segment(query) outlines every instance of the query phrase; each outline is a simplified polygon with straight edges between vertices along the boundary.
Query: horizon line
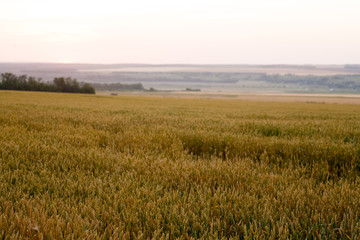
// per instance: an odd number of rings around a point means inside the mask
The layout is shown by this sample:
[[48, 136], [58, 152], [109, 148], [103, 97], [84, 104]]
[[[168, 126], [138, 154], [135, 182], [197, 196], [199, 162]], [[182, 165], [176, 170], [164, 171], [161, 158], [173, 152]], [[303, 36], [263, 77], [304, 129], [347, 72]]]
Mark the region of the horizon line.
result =
[[291, 63], [149, 63], [133, 62], [125, 63], [127, 62], [119, 63], [121, 62], [115, 63], [104, 63], [98, 62], [100, 63], [78, 62], [46, 62], [38, 61], [40, 62], [33, 61], [35, 62], [21, 61], [0, 61], [0, 64], [54, 64], [69, 65], [73, 64], [96, 65], [146, 65], [150, 66], [163, 65], [191, 65], [195, 66], [197, 65], [202, 66], [200, 65], [217, 66], [242, 65], [252, 66], [256, 65], [265, 66], [280, 65], [289, 66], [293, 65], [298, 66], [327, 66], [331, 65], [335, 66], [356, 65], [360, 65], [360, 63], [304, 63], [299, 64]]

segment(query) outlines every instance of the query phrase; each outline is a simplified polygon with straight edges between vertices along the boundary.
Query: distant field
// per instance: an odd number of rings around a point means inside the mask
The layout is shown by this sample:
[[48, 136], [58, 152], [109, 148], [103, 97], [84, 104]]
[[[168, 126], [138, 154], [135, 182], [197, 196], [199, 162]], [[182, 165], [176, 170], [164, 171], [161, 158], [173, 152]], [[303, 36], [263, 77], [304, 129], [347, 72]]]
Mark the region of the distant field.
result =
[[[194, 66], [192, 67], [126, 67], [120, 68], [86, 69], [79, 69], [78, 72], [154, 72], [195, 72], [226, 73], [256, 73], [275, 74], [284, 75], [288, 74], [299, 75], [312, 75], [317, 76], [340, 75], [351, 75], [355, 72], [339, 67], [330, 67], [326, 66], [324, 67], [304, 68], [298, 67], [294, 68], [290, 67], [281, 67], [283, 68], [275, 67], [211, 67], [198, 67]], [[356, 73], [360, 73], [360, 68]]]
[[208, 92], [204, 91], [198, 92], [184, 91], [162, 92], [127, 92], [105, 91], [98, 91], [97, 94], [100, 95], [109, 95], [115, 92], [121, 96], [149, 96], [158, 97], [181, 98], [196, 98], [219, 99], [227, 99], [242, 100], [251, 101], [274, 102], [289, 102], [312, 103], [346, 104], [360, 104], [360, 94], [300, 94], [292, 93], [260, 92], [256, 93], [246, 92]]
[[[179, 64], [169, 65], [131, 64], [53, 64], [49, 63], [27, 64], [26, 63], [20, 64], [0, 63], [0, 73], [9, 72], [19, 75], [25, 74], [32, 77], [41, 78], [45, 82], [49, 81], [52, 82], [55, 77], [71, 77], [76, 79], [80, 82], [84, 82], [96, 84], [110, 84], [114, 83], [129, 84], [141, 84], [145, 89], [170, 90], [182, 91], [188, 88], [195, 89], [200, 89], [206, 92], [215, 91], [230, 92], [249, 92], [256, 93], [261, 92], [304, 93], [311, 93], [315, 94], [322, 93], [353, 94], [360, 94], [360, 65], [183, 65]], [[97, 90], [104, 90], [104, 88], [96, 89]]]
[[184, 98], [161, 96], [116, 96], [0, 91], [0, 239], [360, 239], [360, 109], [358, 105], [279, 102], [245, 101], [233, 98], [227, 99]]

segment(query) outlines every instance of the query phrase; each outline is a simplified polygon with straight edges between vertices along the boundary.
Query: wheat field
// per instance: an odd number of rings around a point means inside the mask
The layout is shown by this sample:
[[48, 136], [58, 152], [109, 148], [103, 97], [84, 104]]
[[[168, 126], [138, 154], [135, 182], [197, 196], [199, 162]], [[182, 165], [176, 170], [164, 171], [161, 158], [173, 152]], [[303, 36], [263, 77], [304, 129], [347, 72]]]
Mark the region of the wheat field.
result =
[[7, 239], [360, 239], [360, 108], [356, 105], [248, 101], [224, 99], [182, 99], [162, 97], [128, 96], [93, 96], [73, 94], [0, 91], [0, 239]]

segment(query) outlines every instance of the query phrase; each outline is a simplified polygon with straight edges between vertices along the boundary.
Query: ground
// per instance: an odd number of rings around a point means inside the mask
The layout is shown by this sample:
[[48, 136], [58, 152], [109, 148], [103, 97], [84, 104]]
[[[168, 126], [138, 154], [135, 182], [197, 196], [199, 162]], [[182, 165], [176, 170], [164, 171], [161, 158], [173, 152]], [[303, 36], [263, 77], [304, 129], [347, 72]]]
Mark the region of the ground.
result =
[[355, 104], [343, 104], [260, 101], [249, 101], [233, 98], [209, 99], [201, 97], [135, 96], [118, 96], [0, 91], [0, 238], [61, 239], [220, 239], [288, 239], [358, 239], [360, 235], [360, 183], [359, 179], [360, 159], [360, 107]]

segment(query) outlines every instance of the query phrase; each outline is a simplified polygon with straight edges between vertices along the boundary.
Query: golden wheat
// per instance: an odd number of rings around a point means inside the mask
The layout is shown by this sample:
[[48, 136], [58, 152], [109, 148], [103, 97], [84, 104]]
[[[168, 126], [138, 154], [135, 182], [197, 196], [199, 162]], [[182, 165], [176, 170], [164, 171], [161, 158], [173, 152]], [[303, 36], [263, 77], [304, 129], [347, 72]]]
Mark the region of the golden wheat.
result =
[[0, 91], [0, 238], [5, 239], [161, 239], [306, 239], [358, 239], [360, 235], [360, 180], [360, 108], [354, 105], [254, 102], [231, 100], [183, 99], [166, 98], [91, 96], [54, 93], [8, 92]]

